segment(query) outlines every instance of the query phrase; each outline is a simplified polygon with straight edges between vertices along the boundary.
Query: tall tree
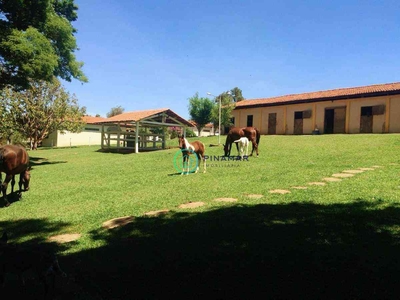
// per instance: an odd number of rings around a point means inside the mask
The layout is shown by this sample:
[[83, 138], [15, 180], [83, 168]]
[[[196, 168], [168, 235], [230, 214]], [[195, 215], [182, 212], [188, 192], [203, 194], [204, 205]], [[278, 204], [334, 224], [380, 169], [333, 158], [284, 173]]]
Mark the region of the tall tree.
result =
[[[223, 132], [224, 127], [228, 127], [232, 125], [231, 119], [232, 117], [232, 110], [234, 109], [234, 105], [235, 97], [232, 91], [234, 90], [231, 90], [231, 94], [228, 94], [228, 92], [225, 92], [216, 97], [215, 100], [216, 105], [213, 107], [211, 121], [215, 124], [219, 124], [219, 102], [221, 99], [221, 131]], [[216, 126], [213, 127], [216, 128]], [[241, 96], [241, 91], [240, 94]]]
[[189, 113], [192, 119], [192, 120], [196, 122], [196, 127], [198, 131], [198, 135], [200, 136], [201, 131], [204, 126], [211, 121], [211, 114], [214, 104], [211, 100], [207, 98], [200, 98], [197, 92], [193, 97], [189, 98]]
[[9, 84], [21, 90], [29, 86], [30, 79], [34, 81], [44, 80], [51, 81], [54, 76], [70, 81], [74, 78], [82, 82], [88, 82], [81, 69], [84, 64], [76, 60], [74, 52], [78, 49], [75, 37], [76, 29], [70, 24], [77, 19], [77, 11], [78, 7], [74, 4], [74, 0], [0, 0], [0, 89]]
[[4, 143], [9, 142], [12, 140], [12, 136], [15, 131], [13, 127], [13, 123], [11, 117], [9, 113], [9, 109], [6, 104], [7, 104], [6, 100], [4, 97], [0, 96], [0, 118], [1, 122], [0, 129], [0, 145]]
[[79, 106], [76, 98], [65, 91], [58, 80], [54, 78], [52, 82], [31, 82], [29, 89], [22, 91], [16, 91], [10, 88], [3, 90], [1, 101], [5, 104], [5, 114], [8, 114], [8, 119], [12, 119], [12, 128], [23, 135], [30, 141], [31, 149], [37, 149], [38, 144], [52, 132], [56, 130], [76, 132], [81, 131], [84, 125], [82, 118], [86, 112], [86, 108]]
[[107, 118], [113, 117], [113, 116], [121, 114], [126, 110], [123, 107], [119, 106], [118, 106], [116, 107], [111, 108], [111, 110], [106, 114]]
[[238, 102], [241, 101], [245, 99], [242, 95], [242, 90], [240, 88], [236, 87], [230, 90], [231, 92], [232, 98], [234, 102]]

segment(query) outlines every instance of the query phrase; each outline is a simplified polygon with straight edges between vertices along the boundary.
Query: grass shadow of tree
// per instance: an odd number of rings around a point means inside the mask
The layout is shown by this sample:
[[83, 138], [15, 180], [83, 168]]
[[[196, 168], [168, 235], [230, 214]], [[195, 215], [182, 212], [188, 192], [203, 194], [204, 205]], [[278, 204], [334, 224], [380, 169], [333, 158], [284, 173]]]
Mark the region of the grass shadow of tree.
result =
[[264, 297], [275, 298], [336, 298], [396, 298], [400, 294], [397, 280], [400, 263], [397, 257], [400, 249], [397, 231], [400, 220], [398, 207], [383, 208], [379, 205], [364, 201], [358, 201], [353, 203], [329, 205], [318, 205], [310, 203], [294, 203], [278, 205], [265, 204], [253, 206], [239, 205], [199, 213], [174, 212], [158, 217], [139, 217], [124, 227], [107, 230], [102, 228], [91, 232], [93, 240], [105, 242], [106, 246], [66, 256], [64, 259], [71, 272], [76, 274], [77, 280], [87, 299], [125, 299], [133, 296], [146, 299], [170, 297], [180, 298], [243, 299]]
[[54, 164], [67, 163], [67, 161], [49, 161], [48, 159], [39, 157], [30, 157], [30, 166], [33, 168], [40, 166]]
[[[62, 244], [58, 244], [54, 242], [50, 242], [47, 237], [53, 233], [59, 232], [71, 224], [63, 222], [51, 222], [46, 219], [22, 219], [11, 222], [9, 221], [0, 221], [0, 235], [7, 231], [8, 241], [7, 246], [0, 242], [0, 275], [5, 274], [4, 278], [5, 280], [1, 292], [4, 295], [11, 295], [15, 298], [36, 299], [42, 299], [44, 295], [44, 286], [32, 269], [29, 269], [22, 274], [25, 280], [25, 285], [23, 285], [16, 270], [32, 263], [30, 256], [34, 253], [39, 253], [39, 255], [34, 257], [39, 259], [40, 255], [53, 254], [57, 254], [68, 249], [72, 245]], [[19, 266], [4, 264], [10, 258], [5, 254], [9, 251], [5, 248], [14, 250], [18, 259], [15, 263]]]

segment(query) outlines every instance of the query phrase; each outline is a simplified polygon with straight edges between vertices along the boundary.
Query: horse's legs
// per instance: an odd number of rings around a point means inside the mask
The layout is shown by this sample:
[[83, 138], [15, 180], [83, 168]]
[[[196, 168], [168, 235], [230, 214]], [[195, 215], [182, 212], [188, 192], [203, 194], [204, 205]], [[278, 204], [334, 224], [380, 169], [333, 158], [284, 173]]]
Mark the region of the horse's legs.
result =
[[25, 172], [24, 172], [20, 174], [19, 185], [19, 190], [18, 194], [19, 192], [19, 197], [23, 196], [22, 195], [22, 187], [24, 178]]
[[240, 154], [239, 147], [239, 143], [237, 142], [236, 141], [236, 146], [238, 153], [238, 157]]
[[206, 173], [206, 160], [204, 154], [203, 152], [203, 154], [199, 153], [198, 154], [196, 153], [198, 160], [198, 165], [196, 170], [196, 174], [198, 172], [200, 168], [199, 169], [201, 162], [202, 160], [203, 162], [203, 173]]
[[253, 154], [254, 149], [256, 150], [256, 154], [258, 158], [259, 153], [258, 150], [258, 146], [255, 140], [253, 138], [252, 141], [252, 150], [250, 156], [254, 155]]
[[189, 153], [186, 157], [186, 165], [187, 169], [186, 171], [186, 175], [189, 175], [190, 171], [190, 158]]
[[15, 181], [15, 175], [12, 175], [11, 186], [11, 193], [15, 192], [14, 191]]
[[182, 163], [183, 163], [182, 166], [182, 170], [181, 175], [183, 175], [185, 171], [185, 155], [183, 154], [182, 160], [183, 158]]
[[10, 205], [10, 203], [8, 202], [6, 194], [7, 190], [8, 184], [12, 177], [12, 175], [10, 175], [6, 174], [6, 177], [4, 181], [1, 186], [3, 197], [5, 204], [6, 207]]

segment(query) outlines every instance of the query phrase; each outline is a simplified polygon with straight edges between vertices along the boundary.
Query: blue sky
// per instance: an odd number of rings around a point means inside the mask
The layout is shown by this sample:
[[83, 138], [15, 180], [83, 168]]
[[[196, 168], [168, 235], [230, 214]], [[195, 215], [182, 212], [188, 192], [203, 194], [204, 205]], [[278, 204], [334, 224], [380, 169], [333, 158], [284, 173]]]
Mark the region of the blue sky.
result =
[[122, 106], [126, 112], [157, 108], [169, 108], [185, 118], [189, 118], [188, 99], [198, 92], [200, 97], [207, 97], [207, 92], [217, 95], [238, 86], [246, 99], [270, 97], [290, 94], [400, 81], [400, 16], [400, 1], [396, 0], [297, 1], [291, 0], [272, 1], [204, 0], [156, 0], [74, 0], [78, 7], [78, 20], [72, 24], [79, 31], [76, 35], [79, 50], [76, 54], [78, 60], [84, 62], [83, 70], [90, 81], [83, 84], [75, 80], [63, 84], [69, 92], [76, 95], [81, 106], [86, 106], [89, 114], [105, 116], [113, 106]]

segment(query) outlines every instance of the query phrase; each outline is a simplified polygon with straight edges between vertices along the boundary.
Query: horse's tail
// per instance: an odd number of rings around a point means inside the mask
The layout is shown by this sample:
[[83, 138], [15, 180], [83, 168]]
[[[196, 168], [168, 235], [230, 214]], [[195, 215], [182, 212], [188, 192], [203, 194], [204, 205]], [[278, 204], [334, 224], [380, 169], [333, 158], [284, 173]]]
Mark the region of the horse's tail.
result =
[[256, 128], [255, 127], [256, 135], [256, 141], [257, 145], [259, 145], [260, 137], [260, 131]]

